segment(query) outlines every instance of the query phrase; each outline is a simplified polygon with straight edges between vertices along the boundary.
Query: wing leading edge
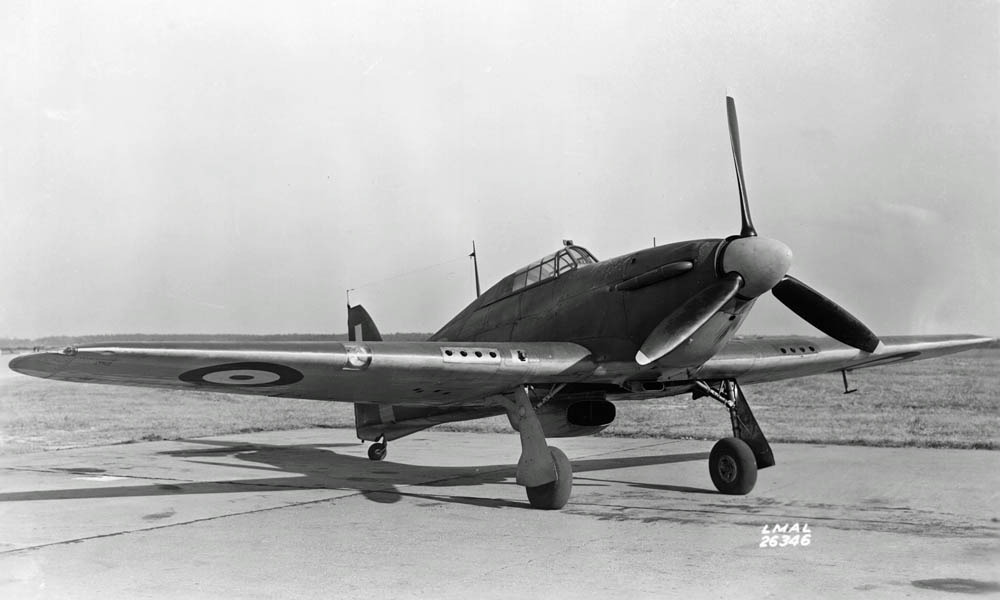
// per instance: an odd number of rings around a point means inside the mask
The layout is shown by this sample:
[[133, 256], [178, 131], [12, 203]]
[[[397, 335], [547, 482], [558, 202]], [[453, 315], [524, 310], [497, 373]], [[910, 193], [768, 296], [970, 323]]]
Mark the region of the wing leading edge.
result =
[[745, 384], [782, 380], [838, 371], [848, 371], [915, 360], [920, 360], [987, 346], [997, 340], [993, 338], [969, 335], [932, 335], [928, 336], [881, 336], [882, 342], [874, 352], [867, 353], [827, 338], [789, 337], [744, 338], [733, 340], [711, 359], [692, 373], [693, 378], [708, 380], [736, 379]]

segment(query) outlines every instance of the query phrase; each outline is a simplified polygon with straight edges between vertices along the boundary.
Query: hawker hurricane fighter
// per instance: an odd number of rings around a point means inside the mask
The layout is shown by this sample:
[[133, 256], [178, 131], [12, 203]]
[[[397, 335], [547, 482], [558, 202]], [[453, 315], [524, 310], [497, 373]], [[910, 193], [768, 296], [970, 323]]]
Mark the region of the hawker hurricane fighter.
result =
[[[11, 360], [10, 367], [20, 373], [58, 380], [226, 392], [354, 403], [358, 438], [373, 442], [368, 453], [372, 461], [385, 458], [388, 442], [441, 423], [507, 415], [522, 444], [515, 476], [534, 508], [559, 509], [569, 500], [572, 484], [572, 465], [563, 452], [547, 445], [547, 438], [593, 434], [609, 426], [616, 416], [616, 402], [685, 394], [716, 400], [728, 409], [734, 435], [716, 442], [709, 457], [709, 475], [719, 492], [744, 495], [754, 487], [758, 470], [776, 464], [769, 445], [746, 401], [743, 385], [828, 373], [849, 371], [957, 352], [991, 342], [991, 338], [972, 336], [879, 337], [842, 307], [788, 274], [793, 254], [784, 243], [758, 235], [749, 212], [734, 102], [727, 97], [727, 112], [743, 222], [739, 235], [661, 245], [600, 261], [584, 248], [568, 242], [556, 252], [512, 273], [485, 291], [426, 342], [385, 342], [363, 306], [348, 306], [349, 342], [103, 344], [28, 355]], [[733, 337], [758, 298], [768, 292], [829, 338], [795, 336], [742, 339]]]

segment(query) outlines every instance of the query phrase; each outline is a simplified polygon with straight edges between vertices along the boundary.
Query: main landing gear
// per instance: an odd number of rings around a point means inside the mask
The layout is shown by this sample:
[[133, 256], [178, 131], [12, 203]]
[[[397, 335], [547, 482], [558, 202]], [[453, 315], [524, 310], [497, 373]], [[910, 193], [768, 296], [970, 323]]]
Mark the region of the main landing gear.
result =
[[747, 443], [733, 436], [718, 441], [714, 446], [710, 454], [709, 461], [710, 475], [713, 483], [721, 493], [733, 495], [744, 495], [750, 492], [756, 483], [757, 475], [757, 467], [753, 453]]
[[525, 487], [530, 505], [535, 508], [550, 510], [562, 508], [568, 501], [572, 488], [572, 466], [565, 454], [559, 449], [547, 445], [542, 427], [534, 408], [531, 403], [527, 386], [518, 386], [513, 399], [504, 402], [511, 425], [519, 432], [522, 449], [516, 472], [516, 482]]
[[775, 465], [772, 451], [749, 407], [741, 389], [735, 380], [726, 380], [717, 389], [701, 381], [696, 382], [698, 390], [695, 395], [707, 395], [723, 404], [729, 409], [734, 436], [717, 441], [710, 454], [709, 461], [710, 475], [714, 485], [721, 493], [733, 495], [745, 495], [752, 490], [756, 482], [758, 470]]
[[387, 442], [384, 436], [380, 436], [378, 440], [369, 447], [368, 452], [368, 458], [373, 461], [381, 461], [387, 456]]

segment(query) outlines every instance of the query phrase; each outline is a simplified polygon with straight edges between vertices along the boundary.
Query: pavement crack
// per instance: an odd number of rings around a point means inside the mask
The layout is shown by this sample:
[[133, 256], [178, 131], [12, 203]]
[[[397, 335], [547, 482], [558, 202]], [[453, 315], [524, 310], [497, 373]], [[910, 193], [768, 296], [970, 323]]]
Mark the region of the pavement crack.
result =
[[[127, 535], [202, 523], [223, 519], [324, 503], [377, 493], [402, 495], [399, 489], [394, 484], [387, 487], [359, 490], [349, 493], [307, 501], [287, 503], [275, 506], [223, 514], [148, 527], [142, 527], [102, 534], [86, 536], [0, 551], [0, 555], [6, 555], [37, 550], [45, 548]], [[218, 482], [238, 486], [283, 489], [320, 490], [343, 491], [336, 488], [274, 484], [228, 481], [230, 482]], [[448, 477], [399, 486], [405, 488], [438, 484], [449, 481], [470, 476], [468, 475], [457, 475]], [[489, 472], [504, 471], [505, 467], [481, 472]], [[23, 469], [27, 471], [56, 472], [36, 469]], [[187, 480], [171, 480], [192, 483], [198, 482]]]
[[223, 514], [149, 527], [144, 527], [102, 534], [87, 536], [12, 549], [0, 551], [0, 555], [6, 555], [37, 550], [46, 548], [127, 535], [214, 521], [228, 518], [262, 513], [289, 508], [318, 504], [353, 497], [369, 492], [359, 492], [349, 494], [319, 499], [285, 504], [281, 505]]
[[140, 476], [107, 472], [94, 473], [82, 471], [77, 471], [53, 468], [49, 469], [21, 467], [4, 467], [1, 469], [12, 471], [56, 474], [86, 476], [108, 476], [127, 479], [145, 480], [152, 481], [167, 481], [187, 483], [195, 483], [195, 480], [164, 477], [160, 477]]

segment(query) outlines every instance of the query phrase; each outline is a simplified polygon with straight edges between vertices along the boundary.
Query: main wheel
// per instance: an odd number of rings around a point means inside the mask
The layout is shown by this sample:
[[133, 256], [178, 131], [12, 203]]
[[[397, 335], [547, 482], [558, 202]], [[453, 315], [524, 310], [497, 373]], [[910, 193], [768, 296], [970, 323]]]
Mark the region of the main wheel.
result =
[[735, 437], [730, 437], [719, 440], [712, 449], [709, 459], [709, 466], [711, 478], [716, 488], [724, 494], [737, 495], [745, 495], [753, 489], [757, 478], [757, 465], [753, 452], [747, 443]]
[[370, 460], [377, 461], [383, 460], [387, 454], [387, 443], [373, 443], [368, 450], [368, 456]]
[[572, 466], [568, 458], [559, 448], [549, 446], [549, 450], [555, 464], [557, 477], [555, 481], [535, 487], [527, 487], [526, 490], [529, 502], [533, 508], [548, 510], [560, 509], [568, 502], [572, 488]]

